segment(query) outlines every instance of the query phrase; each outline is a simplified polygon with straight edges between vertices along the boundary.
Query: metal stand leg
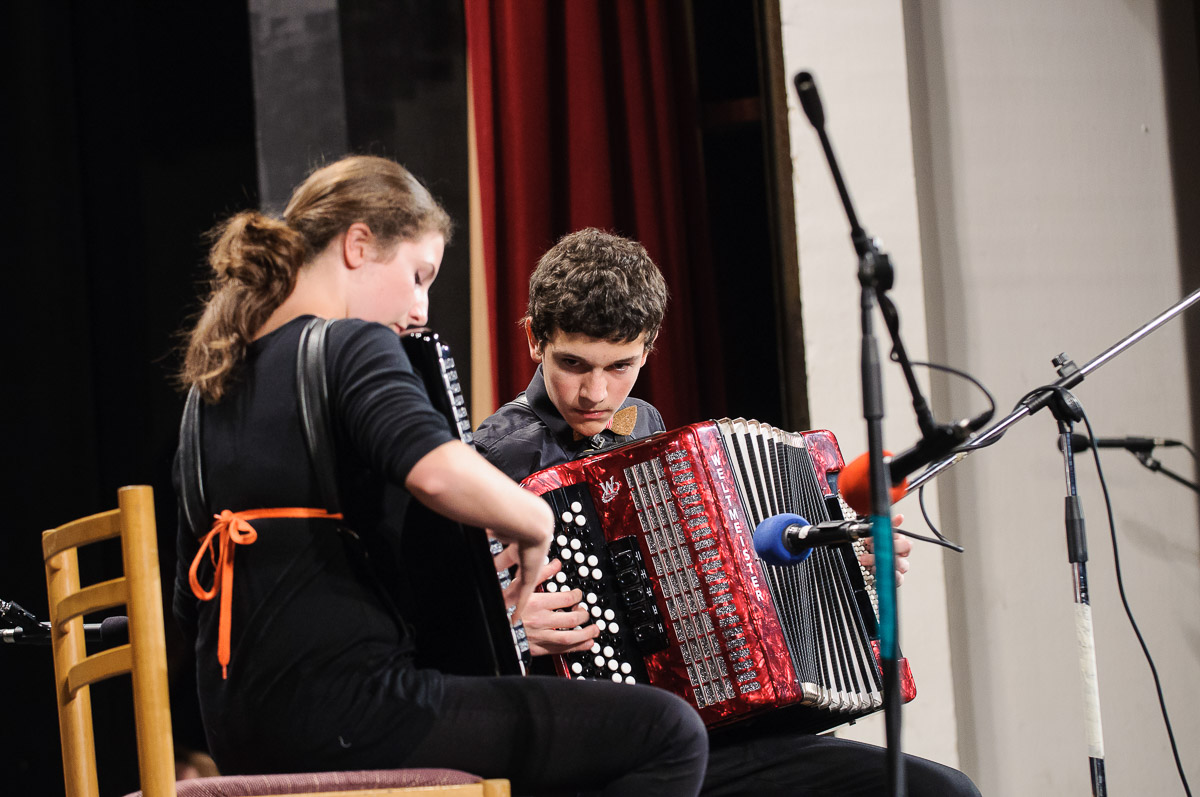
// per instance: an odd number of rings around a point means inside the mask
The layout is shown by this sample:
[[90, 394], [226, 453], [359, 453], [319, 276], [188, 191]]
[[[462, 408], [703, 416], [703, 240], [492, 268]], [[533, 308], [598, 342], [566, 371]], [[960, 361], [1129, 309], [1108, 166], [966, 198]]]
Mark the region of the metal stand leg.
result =
[[1064, 416], [1073, 415], [1074, 399], [1067, 391], [1061, 390], [1061, 400], [1050, 405], [1058, 420], [1067, 488], [1065, 522], [1069, 562], [1073, 565], [1076, 635], [1082, 684], [1092, 793], [1097, 797], [1106, 795], [1106, 786], [1101, 715], [1094, 637], [1086, 568], [1087, 554], [1085, 525], [1081, 507], [1077, 494], [1073, 452], [1071, 444], [1071, 420], [1064, 420]]

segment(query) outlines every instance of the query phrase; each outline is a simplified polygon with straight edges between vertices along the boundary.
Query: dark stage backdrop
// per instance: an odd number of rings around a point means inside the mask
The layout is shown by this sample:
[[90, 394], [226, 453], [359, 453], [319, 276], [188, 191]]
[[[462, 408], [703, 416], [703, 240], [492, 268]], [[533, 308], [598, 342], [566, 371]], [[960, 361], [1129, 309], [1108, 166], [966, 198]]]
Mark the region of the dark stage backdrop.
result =
[[[664, 337], [639, 387], [678, 425], [727, 411], [782, 424], [769, 202], [766, 148], [768, 112], [760, 84], [762, 7], [757, 3], [529, 3], [529, 20], [503, 15], [522, 4], [393, 3], [380, 0], [254, 0], [243, 4], [6, 4], [0, 13], [6, 113], [1, 130], [8, 175], [3, 450], [8, 466], [6, 523], [0, 538], [0, 596], [46, 617], [39, 531], [72, 518], [112, 507], [119, 485], [147, 482], [155, 488], [163, 575], [173, 573], [175, 512], [169, 472], [182, 398], [171, 383], [180, 331], [196, 308], [206, 275], [204, 233], [225, 216], [263, 202], [271, 208], [313, 163], [353, 151], [392, 155], [427, 181], [458, 221], [458, 236], [433, 294], [433, 321], [463, 359], [469, 351], [467, 295], [466, 12], [480, 13], [492, 40], [493, 181], [526, 189], [491, 219], [493, 237], [513, 250], [503, 275], [495, 275], [497, 341], [515, 330], [529, 268], [557, 236], [589, 223], [641, 238], [668, 275], [673, 296]], [[61, 767], [49, 648], [0, 646], [0, 794], [61, 795]], [[127, 685], [94, 689], [102, 794], [116, 796], [137, 788]], [[169, 621], [176, 739], [185, 746], [203, 747], [187, 653]], [[501, 348], [502, 401], [526, 384], [528, 356]], [[529, 142], [543, 142], [550, 160], [537, 160]], [[532, 114], [521, 128], [512, 114]]]
[[[3, 5], [5, 120], [3, 124], [7, 234], [3, 320], [6, 345], [3, 427], [6, 517], [0, 537], [0, 596], [46, 617], [45, 581], [41, 571], [40, 530], [114, 505], [118, 486], [149, 482], [155, 489], [164, 574], [173, 570], [174, 505], [168, 476], [182, 400], [170, 384], [177, 332], [195, 305], [204, 247], [200, 236], [221, 216], [257, 203], [249, 48], [245, 7], [234, 4], [18, 3]], [[0, 793], [18, 795], [62, 794], [61, 767], [49, 648], [0, 646]], [[104, 794], [123, 794], [136, 788], [136, 768], [131, 751], [127, 680], [93, 690]], [[192, 700], [183, 699], [174, 711], [177, 739], [202, 746]], [[192, 691], [183, 666], [172, 687], [186, 696]]]

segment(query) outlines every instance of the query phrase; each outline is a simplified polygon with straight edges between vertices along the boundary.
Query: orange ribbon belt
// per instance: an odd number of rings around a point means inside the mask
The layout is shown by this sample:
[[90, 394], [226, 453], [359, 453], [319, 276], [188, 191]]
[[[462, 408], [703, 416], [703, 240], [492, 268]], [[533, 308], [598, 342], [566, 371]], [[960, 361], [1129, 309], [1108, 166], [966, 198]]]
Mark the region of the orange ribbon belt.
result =
[[[221, 593], [219, 621], [218, 656], [223, 678], [227, 678], [227, 666], [230, 659], [230, 635], [234, 554], [237, 545], [250, 545], [257, 540], [257, 532], [248, 521], [269, 518], [318, 518], [339, 519], [343, 517], [340, 513], [332, 514], [322, 509], [304, 508], [272, 508], [233, 512], [226, 510], [214, 516], [215, 521], [211, 530], [205, 537], [189, 569], [189, 580], [194, 596], [206, 602]], [[213, 587], [206, 591], [200, 583], [196, 572], [207, 550], [214, 565]], [[215, 536], [219, 540], [214, 547], [213, 541]]]

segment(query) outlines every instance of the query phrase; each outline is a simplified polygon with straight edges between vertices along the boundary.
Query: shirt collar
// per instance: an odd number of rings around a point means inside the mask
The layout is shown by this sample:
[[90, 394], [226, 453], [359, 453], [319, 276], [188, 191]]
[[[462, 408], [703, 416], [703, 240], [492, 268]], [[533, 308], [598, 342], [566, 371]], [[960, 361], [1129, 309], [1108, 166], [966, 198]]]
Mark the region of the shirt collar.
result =
[[[547, 428], [564, 451], [578, 452], [588, 448], [601, 448], [612, 444], [617, 437], [611, 429], [606, 429], [596, 435], [576, 440], [574, 431], [554, 405], [546, 390], [542, 365], [539, 364], [525, 392], [530, 409]], [[619, 409], [623, 409], [634, 402], [628, 396]], [[602, 437], [602, 444], [597, 445], [594, 438]]]
[[525, 392], [530, 408], [538, 418], [550, 431], [556, 440], [565, 448], [571, 447], [573, 443], [573, 431], [564, 418], [554, 405], [546, 390], [542, 366], [539, 364]]

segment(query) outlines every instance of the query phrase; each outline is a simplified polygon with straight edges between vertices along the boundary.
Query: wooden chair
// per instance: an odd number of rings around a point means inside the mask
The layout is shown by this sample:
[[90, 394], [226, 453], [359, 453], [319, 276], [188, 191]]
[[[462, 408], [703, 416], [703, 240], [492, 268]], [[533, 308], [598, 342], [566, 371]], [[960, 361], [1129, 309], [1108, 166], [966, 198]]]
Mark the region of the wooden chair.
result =
[[[415, 769], [203, 778], [176, 782], [169, 702], [164, 629], [152, 488], [132, 485], [118, 490], [118, 509], [93, 515], [43, 532], [43, 549], [48, 591], [57, 701], [62, 744], [66, 797], [97, 797], [98, 789], [90, 694], [90, 684], [124, 673], [131, 673], [141, 791], [147, 797], [232, 797], [306, 795], [333, 797], [366, 797], [376, 795], [438, 795], [508, 797], [511, 791], [506, 780], [486, 780], [455, 770]], [[119, 536], [122, 545], [124, 573], [121, 577], [80, 588], [78, 547]], [[86, 654], [83, 615], [123, 605], [127, 607], [129, 643], [90, 655]]]

